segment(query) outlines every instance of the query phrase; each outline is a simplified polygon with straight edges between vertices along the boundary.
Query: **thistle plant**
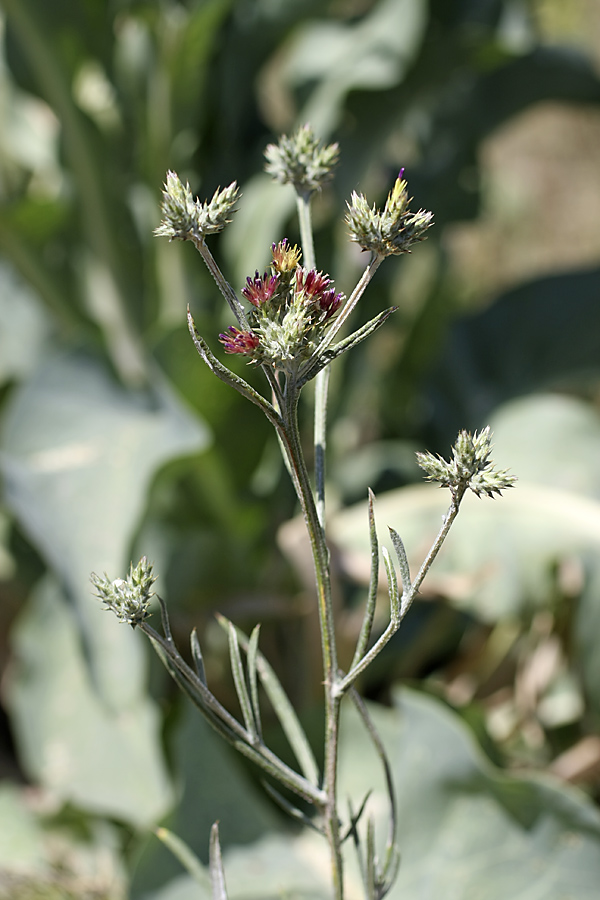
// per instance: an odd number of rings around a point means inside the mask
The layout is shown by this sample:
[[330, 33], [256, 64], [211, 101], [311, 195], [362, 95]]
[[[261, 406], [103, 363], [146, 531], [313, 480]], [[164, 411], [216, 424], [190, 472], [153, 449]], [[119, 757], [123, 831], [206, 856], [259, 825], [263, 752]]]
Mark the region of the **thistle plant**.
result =
[[[332, 897], [344, 898], [343, 843], [351, 840], [358, 854], [366, 898], [384, 898], [396, 876], [400, 859], [395, 840], [396, 808], [390, 767], [380, 740], [354, 684], [400, 627], [457, 514], [466, 491], [492, 497], [513, 484], [513, 477], [492, 467], [490, 429], [472, 435], [462, 431], [454, 445], [450, 462], [425, 452], [417, 457], [428, 479], [450, 490], [451, 501], [438, 534], [414, 579], [400, 535], [390, 528], [395, 560], [379, 543], [375, 522], [373, 494], [369, 495], [368, 514], [372, 567], [363, 620], [352, 663], [345, 673], [338, 662], [325, 517], [325, 460], [328, 374], [331, 363], [380, 328], [395, 309], [385, 309], [357, 330], [341, 331], [384, 258], [410, 252], [414, 244], [424, 239], [433, 219], [430, 211], [411, 212], [407, 183], [401, 170], [381, 210], [353, 192], [345, 218], [351, 238], [368, 254], [364, 271], [348, 298], [338, 291], [329, 276], [316, 268], [310, 214], [312, 196], [331, 175], [338, 156], [337, 145], [322, 146], [308, 125], [266, 149], [267, 169], [277, 181], [291, 184], [296, 192], [302, 248], [284, 238], [272, 245], [269, 269], [249, 275], [239, 297], [220, 271], [206, 240], [228, 224], [239, 196], [235, 182], [201, 203], [172, 171], [167, 174], [162, 207], [163, 220], [156, 234], [194, 243], [236, 319], [219, 338], [223, 355], [240, 355], [263, 372], [267, 392], [261, 393], [227, 366], [200, 335], [188, 310], [189, 331], [202, 361], [220, 379], [258, 407], [274, 427], [299, 501], [312, 550], [321, 638], [325, 713], [324, 762], [322, 773], [299, 720], [275, 673], [259, 649], [259, 625], [247, 636], [223, 616], [219, 620], [228, 634], [232, 673], [241, 711], [241, 721], [224, 708], [213, 694], [207, 682], [199, 639], [195, 631], [191, 635], [192, 668], [184, 659], [173, 641], [166, 606], [159, 597], [163, 631], [156, 631], [147, 620], [154, 573], [144, 557], [124, 581], [92, 576], [98, 598], [121, 620], [145, 632], [171, 675], [217, 732], [263, 771], [266, 791], [294, 817], [322, 833], [330, 849]], [[375, 850], [374, 824], [366, 818], [366, 801], [344, 817], [338, 798], [338, 744], [341, 703], [347, 698], [355, 705], [381, 762], [388, 790], [389, 818], [385, 851], [380, 859]], [[310, 476], [300, 440], [297, 404], [304, 385], [316, 378], [314, 478]], [[271, 704], [295, 755], [296, 766], [287, 764], [268, 748], [263, 737], [259, 684]], [[390, 622], [374, 642], [372, 636], [381, 557], [386, 571]], [[217, 829], [211, 835], [211, 873], [214, 897], [226, 897]], [[165, 838], [192, 872], [189, 855], [174, 836]]]

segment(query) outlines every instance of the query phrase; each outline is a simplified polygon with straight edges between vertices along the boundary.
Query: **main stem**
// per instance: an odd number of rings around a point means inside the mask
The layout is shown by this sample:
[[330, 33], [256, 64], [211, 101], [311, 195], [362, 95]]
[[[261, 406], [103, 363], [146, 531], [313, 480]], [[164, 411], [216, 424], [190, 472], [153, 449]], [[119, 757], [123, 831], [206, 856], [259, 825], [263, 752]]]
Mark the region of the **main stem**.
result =
[[[335, 690], [338, 677], [337, 652], [332, 608], [329, 557], [325, 534], [325, 460], [327, 405], [329, 378], [329, 367], [325, 367], [316, 377], [315, 390], [314, 444], [315, 452], [315, 495], [312, 490], [300, 442], [297, 418], [297, 398], [290, 416], [290, 430], [293, 434], [298, 468], [297, 488], [311, 542], [316, 576], [323, 659], [325, 698], [325, 745], [324, 786], [328, 797], [325, 815], [326, 833], [330, 847], [334, 896], [338, 900], [343, 898], [343, 867], [337, 810], [337, 763], [339, 736], [340, 699]], [[316, 262], [310, 209], [311, 191], [297, 191], [297, 207], [304, 264], [307, 269], [316, 269]]]
[[343, 869], [339, 823], [337, 811], [337, 762], [339, 735], [339, 716], [341, 699], [336, 690], [338, 675], [338, 666], [332, 604], [329, 559], [324, 530], [319, 517], [307, 468], [301, 446], [297, 413], [299, 392], [295, 385], [288, 383], [282, 412], [283, 426], [281, 436], [287, 452], [295, 486], [302, 509], [310, 541], [315, 570], [322, 649], [325, 697], [325, 742], [324, 787], [327, 799], [324, 814], [326, 835], [330, 846], [332, 879], [335, 900], [343, 900]]

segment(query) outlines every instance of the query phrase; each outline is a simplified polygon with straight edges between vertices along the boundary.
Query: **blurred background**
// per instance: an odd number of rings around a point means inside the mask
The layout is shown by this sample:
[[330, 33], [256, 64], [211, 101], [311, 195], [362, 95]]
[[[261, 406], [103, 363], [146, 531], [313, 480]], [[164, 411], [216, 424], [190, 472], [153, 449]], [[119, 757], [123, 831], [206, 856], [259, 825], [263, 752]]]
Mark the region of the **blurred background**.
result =
[[[496, 462], [520, 479], [504, 500], [468, 502], [408, 621], [360, 685], [395, 730], [410, 720], [416, 748], [457, 735], [445, 774], [398, 748], [399, 782], [417, 766], [437, 830], [455, 806], [452, 829], [465, 854], [455, 897], [507, 898], [521, 851], [527, 885], [532, 838], [509, 830], [541, 818], [553, 826], [536, 839], [536, 860], [551, 861], [555, 880], [538, 896], [591, 898], [599, 881], [600, 715], [600, 233], [600, 6], [593, 0], [2, 0], [0, 7], [0, 672], [0, 897], [183, 900], [196, 895], [149, 829], [165, 821], [206, 860], [210, 824], [219, 817], [224, 847], [249, 847], [258, 870], [285, 872], [262, 896], [321, 897], [291, 849], [298, 838], [255, 780], [184, 704], [141, 636], [116, 623], [91, 597], [89, 572], [120, 576], [144, 553], [153, 560], [181, 649], [197, 626], [213, 691], [235, 711], [225, 638], [213, 615], [219, 610], [248, 632], [260, 620], [261, 644], [319, 746], [321, 723], [321, 674], [311, 572], [292, 490], [268, 422], [203, 366], [186, 331], [186, 304], [213, 350], [230, 314], [193, 247], [154, 239], [165, 172], [173, 168], [202, 199], [236, 179], [244, 193], [233, 222], [210, 246], [235, 290], [267, 263], [273, 240], [298, 240], [293, 189], [273, 184], [263, 170], [265, 145], [305, 122], [342, 151], [335, 178], [315, 200], [316, 263], [349, 295], [365, 264], [344, 226], [345, 203], [354, 188], [381, 205], [402, 166], [415, 204], [436, 214], [429, 239], [405, 257], [385, 261], [353, 317], [355, 327], [393, 303], [400, 308], [382, 330], [334, 366], [331, 386], [328, 493], [342, 663], [349, 664], [358, 632], [369, 562], [366, 491], [373, 488], [381, 534], [392, 524], [401, 534], [416, 568], [437, 529], [447, 498], [421, 480], [414, 453], [422, 448], [447, 455], [459, 429], [494, 428]], [[470, 796], [498, 814], [494, 843], [518, 842], [491, 886], [471, 860], [473, 811], [464, 811], [466, 758]], [[402, 870], [418, 899], [440, 896], [418, 880], [438, 870], [444, 884], [450, 862], [416, 844]], [[406, 794], [404, 848], [423, 825]], [[345, 763], [349, 781], [362, 759], [348, 737]], [[290, 837], [285, 852], [259, 854], [274, 834]], [[302, 411], [307, 445], [310, 449], [312, 398], [307, 388]], [[227, 360], [261, 390], [261, 373]], [[288, 753], [273, 723], [270, 745]], [[404, 714], [398, 713], [398, 684], [406, 686]], [[585, 856], [562, 859], [557, 844]], [[384, 596], [376, 627], [385, 628]]]

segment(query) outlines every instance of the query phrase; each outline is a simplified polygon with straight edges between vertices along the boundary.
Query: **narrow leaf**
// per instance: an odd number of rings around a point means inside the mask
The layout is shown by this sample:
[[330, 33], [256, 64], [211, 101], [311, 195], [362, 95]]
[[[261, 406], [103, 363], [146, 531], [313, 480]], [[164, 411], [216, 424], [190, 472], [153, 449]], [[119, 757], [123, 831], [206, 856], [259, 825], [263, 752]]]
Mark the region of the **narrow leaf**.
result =
[[400, 615], [400, 607], [398, 585], [396, 572], [386, 547], [384, 547], [382, 551], [387, 575], [390, 604], [390, 618], [393, 623], [398, 623]]
[[392, 307], [381, 312], [359, 329], [335, 345], [316, 352], [307, 363], [305, 368], [300, 370], [298, 382], [299, 387], [310, 380], [329, 363], [345, 352], [356, 346], [382, 326], [392, 313], [396, 311], [398, 307]]
[[233, 623], [228, 621], [229, 646], [231, 666], [235, 686], [246, 728], [249, 733], [253, 737], [257, 737], [257, 732], [252, 707], [246, 681], [243, 664], [241, 657], [237, 633]]
[[170, 626], [167, 607], [165, 601], [161, 597], [157, 595], [159, 602], [160, 606], [161, 620], [163, 631], [165, 638], [168, 642], [172, 644], [173, 640], [171, 631]]
[[374, 514], [374, 502], [375, 498], [373, 492], [369, 489], [368, 509], [371, 552], [371, 566], [369, 590], [362, 625], [350, 671], [360, 661], [366, 650], [370, 639], [375, 611], [378, 587], [379, 569], [379, 547]]
[[[319, 784], [319, 770], [313, 752], [295, 711], [274, 671], [262, 653], [258, 651], [256, 657], [256, 666], [261, 683], [294, 753], [304, 777], [315, 787]], [[239, 641], [243, 649], [247, 651], [249, 642], [247, 637], [240, 629], [236, 629]], [[223, 616], [217, 616], [218, 620], [223, 627], [228, 628], [227, 621]]]
[[366, 890], [368, 900], [377, 900], [376, 883], [377, 874], [376, 870], [374, 825], [371, 817], [368, 818], [367, 825], [366, 854]]
[[260, 707], [258, 691], [257, 660], [259, 633], [260, 635], [260, 625], [256, 625], [251, 634], [247, 652], [247, 666], [250, 689], [250, 696], [255, 724], [258, 735], [262, 741], [262, 733]]
[[202, 652], [196, 628], [194, 628], [190, 636], [191, 652], [197, 674], [201, 682], [206, 686], [207, 684]]
[[398, 560], [402, 584], [403, 592], [408, 593], [411, 586], [411, 579], [407, 555], [400, 535], [392, 528], [388, 526], [389, 531], [396, 555]]
[[211, 829], [209, 853], [209, 865], [213, 900], [228, 900], [219, 838], [218, 823], [215, 822]]
[[180, 862], [196, 883], [205, 888], [210, 886], [211, 882], [208, 873], [191, 848], [180, 838], [167, 828], [161, 827], [155, 828], [155, 834]]

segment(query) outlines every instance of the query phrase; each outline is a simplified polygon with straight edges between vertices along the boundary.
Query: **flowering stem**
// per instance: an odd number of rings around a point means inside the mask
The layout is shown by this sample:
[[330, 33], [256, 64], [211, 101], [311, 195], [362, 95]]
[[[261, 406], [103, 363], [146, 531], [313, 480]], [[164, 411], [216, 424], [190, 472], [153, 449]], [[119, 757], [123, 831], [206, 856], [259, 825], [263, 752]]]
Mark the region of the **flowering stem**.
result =
[[[327, 802], [325, 817], [326, 835], [330, 846], [334, 895], [339, 900], [343, 897], [343, 872], [337, 803], [337, 764], [339, 733], [340, 700], [335, 695], [334, 686], [338, 676], [337, 654], [331, 595], [329, 560], [325, 531], [325, 460], [329, 367], [327, 366], [316, 375], [315, 388], [314, 443], [315, 451], [315, 501], [301, 448], [297, 418], [297, 398], [293, 408], [290, 422], [298, 468], [297, 488], [311, 542], [317, 582], [319, 613], [322, 642], [325, 694], [325, 754], [324, 777]], [[297, 207], [304, 263], [307, 269], [316, 269], [310, 205], [311, 191], [297, 191]]]
[[337, 900], [343, 900], [343, 875], [340, 832], [337, 810], [337, 762], [339, 731], [339, 718], [341, 695], [335, 690], [338, 677], [337, 651], [332, 607], [329, 556], [324, 530], [319, 517], [305, 460], [301, 446], [297, 414], [299, 392], [296, 386], [288, 382], [282, 414], [283, 424], [280, 433], [289, 460], [295, 486], [302, 509], [310, 541], [315, 571], [322, 646], [325, 698], [325, 745], [324, 788], [327, 798], [324, 813], [326, 835], [330, 846], [334, 895]]

